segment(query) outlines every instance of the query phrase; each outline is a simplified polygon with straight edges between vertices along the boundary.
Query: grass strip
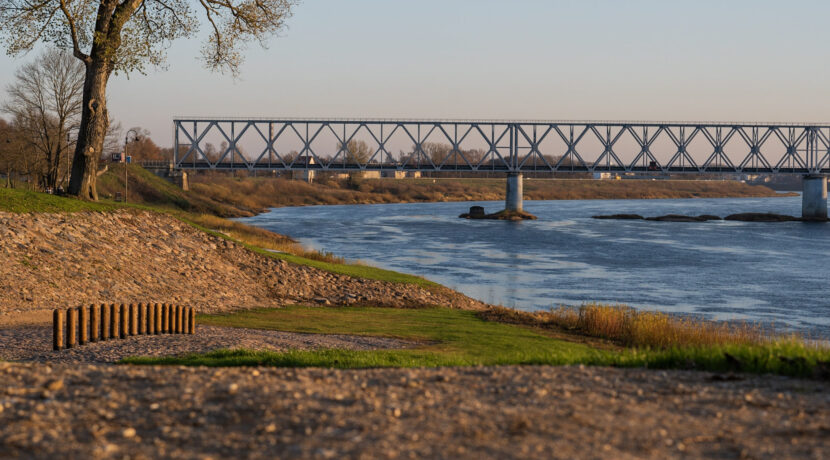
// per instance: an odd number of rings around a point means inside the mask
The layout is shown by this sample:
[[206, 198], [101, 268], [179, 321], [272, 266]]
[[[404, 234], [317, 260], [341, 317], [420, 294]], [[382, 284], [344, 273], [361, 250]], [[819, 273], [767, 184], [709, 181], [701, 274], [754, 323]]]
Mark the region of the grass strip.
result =
[[764, 344], [744, 344], [658, 348], [629, 348], [617, 351], [597, 349], [584, 344], [544, 336], [543, 330], [524, 326], [485, 321], [472, 312], [442, 308], [420, 309], [391, 309], [368, 307], [315, 307], [293, 306], [280, 309], [259, 309], [231, 314], [200, 316], [199, 323], [210, 325], [308, 333], [345, 334], [390, 337], [420, 342], [416, 348], [364, 351], [332, 349], [278, 352], [237, 349], [175, 357], [129, 357], [120, 362], [128, 364], [155, 364], [205, 366], [259, 366], [352, 368], [502, 365], [589, 365], [667, 369], [688, 369], [724, 372], [768, 373], [804, 377], [830, 378], [830, 350], [809, 346], [800, 341], [786, 340]]

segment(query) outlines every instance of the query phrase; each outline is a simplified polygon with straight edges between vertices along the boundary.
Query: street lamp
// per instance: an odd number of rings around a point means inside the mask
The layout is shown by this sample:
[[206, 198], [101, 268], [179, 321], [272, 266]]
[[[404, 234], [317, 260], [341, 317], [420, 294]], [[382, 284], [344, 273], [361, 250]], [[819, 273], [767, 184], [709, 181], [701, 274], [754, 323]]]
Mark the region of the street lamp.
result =
[[128, 175], [127, 152], [127, 145], [129, 141], [129, 137], [132, 132], [133, 136], [133, 142], [140, 140], [140, 133], [134, 128], [129, 130], [126, 134], [125, 139], [124, 158], [123, 158], [125, 170], [125, 189], [124, 202], [127, 203], [128, 199]]

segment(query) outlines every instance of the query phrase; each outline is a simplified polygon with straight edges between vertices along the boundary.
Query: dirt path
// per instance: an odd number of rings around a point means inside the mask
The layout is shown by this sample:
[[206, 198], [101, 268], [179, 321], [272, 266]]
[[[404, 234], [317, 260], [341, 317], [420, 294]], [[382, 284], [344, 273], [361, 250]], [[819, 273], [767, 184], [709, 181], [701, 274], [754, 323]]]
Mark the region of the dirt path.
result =
[[748, 377], [730, 381], [707, 373], [540, 366], [483, 368], [343, 370], [250, 368], [194, 368], [0, 363], [0, 457], [69, 458], [450, 458], [500, 459], [505, 458], [775, 458], [829, 458], [830, 450], [830, 383], [773, 377]]
[[46, 325], [0, 329], [0, 359], [9, 361], [67, 363], [112, 363], [129, 356], [167, 356], [206, 352], [226, 348], [240, 348], [281, 351], [292, 349], [306, 350], [324, 348], [334, 348], [358, 350], [401, 348], [412, 346], [411, 342], [387, 338], [343, 335], [306, 334], [238, 328], [199, 326], [196, 335], [162, 335], [130, 337], [123, 339], [92, 343], [72, 349], [55, 352], [51, 349], [51, 328]]

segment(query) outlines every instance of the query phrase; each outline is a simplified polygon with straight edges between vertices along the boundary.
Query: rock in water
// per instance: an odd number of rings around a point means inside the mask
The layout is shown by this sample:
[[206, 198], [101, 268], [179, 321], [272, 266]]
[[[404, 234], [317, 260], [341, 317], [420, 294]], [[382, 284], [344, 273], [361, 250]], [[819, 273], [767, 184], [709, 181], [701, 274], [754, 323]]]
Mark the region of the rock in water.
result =
[[755, 222], [778, 222], [801, 221], [801, 219], [796, 217], [771, 213], [739, 213], [727, 216], [724, 220], [732, 221]]
[[470, 207], [470, 212], [459, 215], [460, 218], [475, 219], [504, 220], [518, 221], [521, 220], [536, 220], [537, 217], [524, 211], [512, 211], [504, 210], [491, 214], [484, 214], [484, 210], [483, 207], [477, 206]]
[[596, 215], [591, 218], [598, 219], [606, 219], [627, 220], [641, 220], [645, 218], [641, 215], [635, 214], [615, 214], [611, 215]]

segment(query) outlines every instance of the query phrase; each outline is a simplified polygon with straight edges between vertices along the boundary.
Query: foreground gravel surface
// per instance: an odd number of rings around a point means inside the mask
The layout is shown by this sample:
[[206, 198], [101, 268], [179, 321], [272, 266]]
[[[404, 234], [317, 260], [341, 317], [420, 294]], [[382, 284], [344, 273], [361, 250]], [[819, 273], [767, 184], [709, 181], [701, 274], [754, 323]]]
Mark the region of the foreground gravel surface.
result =
[[830, 458], [830, 394], [827, 382], [771, 377], [732, 378], [704, 373], [569, 367], [528, 367], [344, 370], [250, 368], [199, 368], [0, 363], [0, 457], [67, 458], [508, 458], [819, 458]]
[[306, 334], [238, 328], [199, 326], [196, 335], [170, 335], [136, 336], [123, 339], [86, 344], [77, 348], [56, 352], [52, 351], [51, 327], [30, 326], [4, 329], [0, 329], [0, 359], [11, 361], [26, 361], [72, 363], [112, 363], [129, 356], [166, 356], [205, 352], [226, 348], [245, 348], [263, 350], [285, 351], [289, 349], [303, 349], [336, 348], [362, 350], [412, 347], [412, 342], [388, 338], [345, 335]]

